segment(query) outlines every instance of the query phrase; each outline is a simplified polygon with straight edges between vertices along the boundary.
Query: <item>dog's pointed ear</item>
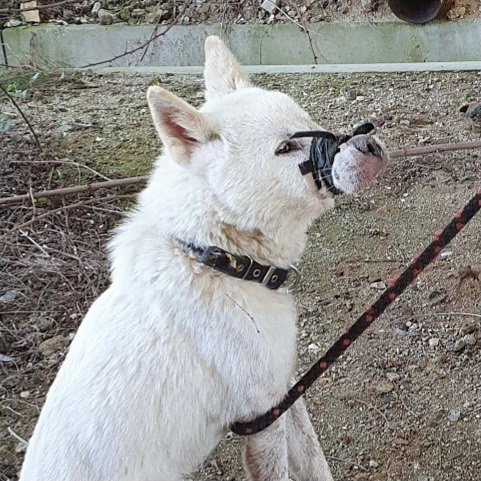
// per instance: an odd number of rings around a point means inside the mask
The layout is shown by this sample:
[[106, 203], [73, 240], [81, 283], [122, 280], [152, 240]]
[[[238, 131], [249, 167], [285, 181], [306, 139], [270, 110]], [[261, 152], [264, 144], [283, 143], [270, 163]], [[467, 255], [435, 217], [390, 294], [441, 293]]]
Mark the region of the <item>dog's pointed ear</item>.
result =
[[166, 149], [174, 161], [184, 166], [188, 165], [193, 152], [199, 144], [213, 139], [217, 137], [216, 128], [211, 120], [184, 101], [168, 91], [158, 86], [152, 86], [148, 88], [147, 95], [148, 103], [155, 127]]
[[216, 36], [210, 36], [206, 38], [205, 47], [205, 65], [204, 74], [206, 90], [205, 95], [207, 100], [221, 97], [240, 88], [250, 87], [247, 75], [242, 70], [232, 54], [228, 49], [220, 38]]

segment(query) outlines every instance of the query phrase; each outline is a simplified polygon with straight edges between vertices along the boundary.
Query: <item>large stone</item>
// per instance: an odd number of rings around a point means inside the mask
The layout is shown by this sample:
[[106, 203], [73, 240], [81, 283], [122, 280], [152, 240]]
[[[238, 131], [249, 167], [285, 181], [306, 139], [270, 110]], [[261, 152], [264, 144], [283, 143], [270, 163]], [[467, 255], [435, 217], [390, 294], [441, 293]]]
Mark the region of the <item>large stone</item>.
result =
[[22, 3], [20, 5], [21, 10], [28, 9], [28, 10], [24, 12], [22, 10], [21, 14], [22, 20], [26, 23], [40, 23], [40, 18], [39, 11], [37, 10], [29, 10], [37, 7], [37, 2], [38, 1], [34, 0], [33, 1]]
[[279, 2], [279, 0], [264, 0], [262, 4], [261, 3], [261, 8], [271, 14], [273, 14], [277, 12], [278, 11], [277, 6]]
[[114, 14], [104, 9], [100, 9], [97, 13], [98, 18], [101, 25], [111, 25], [114, 21], [115, 17]]

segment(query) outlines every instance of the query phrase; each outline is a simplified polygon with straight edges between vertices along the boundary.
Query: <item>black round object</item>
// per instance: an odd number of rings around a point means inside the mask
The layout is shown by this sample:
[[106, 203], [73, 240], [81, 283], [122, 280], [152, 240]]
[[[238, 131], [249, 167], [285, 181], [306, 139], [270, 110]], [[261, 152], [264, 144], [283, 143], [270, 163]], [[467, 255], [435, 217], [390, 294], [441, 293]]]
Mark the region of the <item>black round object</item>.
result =
[[388, 0], [389, 6], [394, 14], [399, 18], [404, 21], [417, 24], [420, 24], [428, 22], [436, 17], [440, 10], [442, 2], [442, 0]]

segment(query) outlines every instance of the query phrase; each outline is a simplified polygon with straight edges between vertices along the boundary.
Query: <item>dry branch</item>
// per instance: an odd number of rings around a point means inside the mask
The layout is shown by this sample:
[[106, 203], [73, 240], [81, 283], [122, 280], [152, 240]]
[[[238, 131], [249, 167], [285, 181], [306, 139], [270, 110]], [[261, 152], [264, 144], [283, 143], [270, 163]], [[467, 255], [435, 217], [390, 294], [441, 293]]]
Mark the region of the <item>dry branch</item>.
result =
[[26, 116], [23, 112], [20, 107], [15, 100], [5, 88], [0, 84], [0, 89], [9, 99], [18, 111], [26, 123], [28, 127], [34, 138], [39, 150], [41, 151], [42, 149], [41, 145], [37, 136], [31, 124]]
[[[0, 236], [0, 239], [20, 230], [21, 234], [23, 229], [38, 221], [57, 213], [70, 209], [85, 207], [97, 202], [101, 202], [105, 203], [113, 200], [116, 201], [127, 198], [132, 198], [132, 195], [111, 195], [104, 198], [94, 198], [86, 200], [82, 200], [78, 202], [72, 204], [64, 205], [63, 206], [46, 212], [40, 215], [36, 216], [25, 222], [21, 224], [16, 225], [2, 236]], [[42, 247], [38, 247], [42, 250]], [[26, 236], [25, 232], [23, 235]]]
[[172, 21], [163, 31], [155, 35], [151, 36], [151, 38], [138, 47], [118, 55], [106, 60], [88, 64], [78, 68], [88, 68], [112, 62], [118, 59], [131, 54], [148, 47], [152, 42], [166, 34], [178, 21], [187, 8], [187, 3], [184, 8]]
[[101, 182], [97, 182], [89, 184], [56, 189], [29, 193], [11, 197], [0, 199], [0, 205], [12, 204], [35, 198], [58, 196], [86, 192], [92, 192], [104, 188], [110, 188], [128, 185], [133, 185], [146, 182], [148, 176], [136, 176], [138, 177], [133, 177]]
[[[37, 198], [44, 197], [60, 196], [90, 191], [92, 192], [104, 188], [108, 188], [145, 183], [149, 177], [146, 176], [131, 177], [102, 182], [97, 182], [89, 184], [51, 190], [47, 190], [38, 192], [32, 192], [20, 195], [0, 199], [0, 205], [4, 205], [13, 204]], [[390, 152], [390, 158], [397, 158], [427, 154], [461, 150], [481, 148], [481, 140], [476, 141], [471, 141], [446, 144], [437, 144], [429, 146], [421, 147], [406, 148]]]
[[455, 151], [459, 150], [474, 149], [481, 148], [481, 140], [475, 141], [458, 142], [445, 144], [436, 144], [424, 147], [420, 147], [406, 148], [390, 152], [390, 158], [398, 158], [410, 156], [414, 156], [433, 153]]

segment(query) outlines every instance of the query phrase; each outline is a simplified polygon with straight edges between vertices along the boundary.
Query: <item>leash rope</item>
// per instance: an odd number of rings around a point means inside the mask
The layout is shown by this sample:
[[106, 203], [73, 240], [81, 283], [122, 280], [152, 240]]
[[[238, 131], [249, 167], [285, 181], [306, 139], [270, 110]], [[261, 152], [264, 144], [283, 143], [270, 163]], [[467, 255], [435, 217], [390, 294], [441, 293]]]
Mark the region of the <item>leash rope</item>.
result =
[[434, 239], [428, 247], [420, 254], [413, 258], [405, 270], [391, 280], [388, 287], [380, 296], [357, 320], [305, 374], [301, 378], [289, 391], [281, 403], [262, 415], [249, 422], [236, 422], [230, 427], [233, 432], [239, 435], [250, 435], [262, 431], [274, 422], [289, 409], [318, 378], [321, 374], [325, 372], [348, 348], [418, 276], [437, 256], [442, 250], [465, 226], [481, 208], [481, 189], [479, 189], [472, 199], [462, 208], [445, 228], [437, 230], [434, 235]]

